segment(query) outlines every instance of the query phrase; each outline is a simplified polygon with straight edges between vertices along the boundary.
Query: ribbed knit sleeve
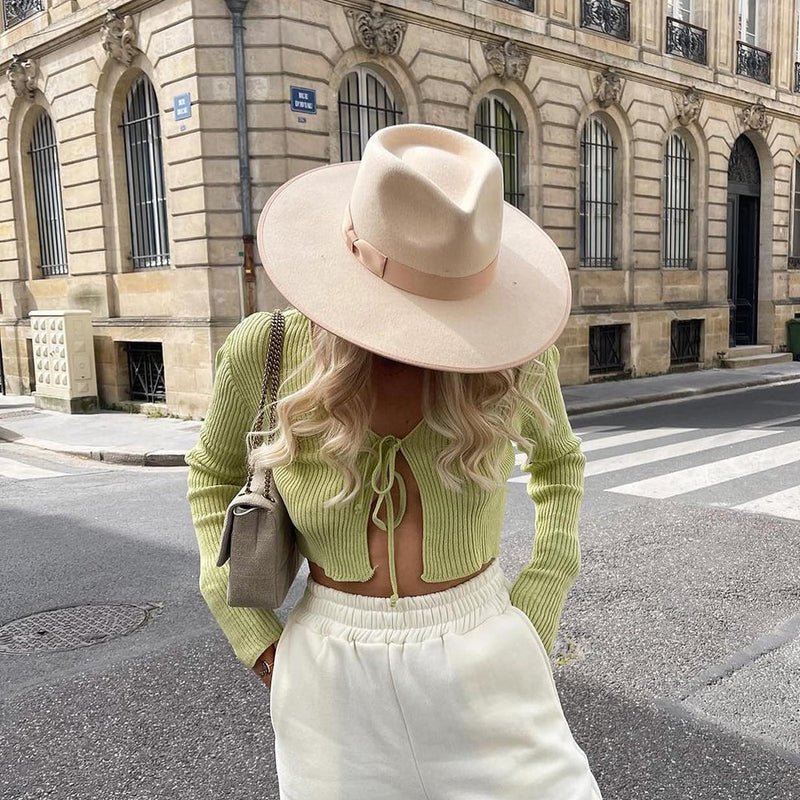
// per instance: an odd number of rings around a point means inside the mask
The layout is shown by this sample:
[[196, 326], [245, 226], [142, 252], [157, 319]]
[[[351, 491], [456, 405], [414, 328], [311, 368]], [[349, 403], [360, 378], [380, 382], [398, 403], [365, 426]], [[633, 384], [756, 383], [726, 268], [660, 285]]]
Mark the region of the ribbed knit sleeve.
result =
[[581, 556], [578, 532], [579, 518], [584, 491], [584, 471], [586, 460], [581, 450], [581, 440], [573, 433], [568, 419], [558, 378], [559, 352], [553, 345], [541, 357], [547, 371], [539, 389], [538, 399], [555, 421], [545, 437], [532, 416], [523, 416], [522, 432], [537, 442], [530, 460], [521, 469], [531, 475], [526, 488], [535, 505], [536, 528], [532, 557], [511, 586], [511, 601], [531, 619], [548, 653], [552, 652], [566, 597], [580, 570]]
[[216, 355], [216, 374], [210, 405], [202, 427], [198, 443], [185, 457], [189, 466], [188, 483], [188, 498], [198, 543], [200, 559], [200, 591], [210, 610], [240, 661], [247, 667], [252, 667], [261, 653], [280, 637], [283, 627], [275, 612], [253, 608], [228, 606], [226, 598], [229, 563], [219, 568], [216, 564], [225, 510], [246, 479], [246, 454], [245, 435], [257, 413], [258, 395], [252, 391], [242, 391], [235, 378], [231, 363], [231, 353], [242, 333], [233, 331]]

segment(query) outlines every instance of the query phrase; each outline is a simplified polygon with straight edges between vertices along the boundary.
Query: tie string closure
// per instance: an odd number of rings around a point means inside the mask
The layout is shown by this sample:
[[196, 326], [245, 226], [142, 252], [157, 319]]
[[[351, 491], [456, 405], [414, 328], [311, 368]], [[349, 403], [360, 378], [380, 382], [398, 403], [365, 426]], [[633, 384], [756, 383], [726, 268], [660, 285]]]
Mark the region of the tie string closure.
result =
[[[374, 493], [378, 498], [371, 517], [376, 526], [387, 533], [390, 578], [393, 591], [389, 604], [394, 608], [399, 597], [397, 583], [394, 547], [396, 526], [401, 523], [406, 511], [407, 495], [405, 482], [401, 474], [396, 471], [396, 456], [402, 445], [402, 441], [393, 435], [381, 437], [376, 446], [377, 461], [370, 476], [370, 485]], [[399, 506], [396, 513], [392, 496], [392, 489], [396, 482], [399, 493]], [[385, 522], [378, 516], [382, 507], [385, 507]]]

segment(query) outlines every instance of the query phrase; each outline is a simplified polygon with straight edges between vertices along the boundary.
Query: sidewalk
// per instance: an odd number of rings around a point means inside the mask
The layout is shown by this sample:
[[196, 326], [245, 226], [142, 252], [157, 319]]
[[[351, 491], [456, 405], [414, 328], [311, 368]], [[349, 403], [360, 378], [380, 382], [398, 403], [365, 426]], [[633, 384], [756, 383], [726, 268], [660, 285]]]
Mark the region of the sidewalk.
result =
[[[83, 415], [70, 415], [35, 409], [31, 396], [0, 395], [0, 441], [7, 441], [44, 450], [72, 454], [112, 463], [146, 466], [182, 466], [184, 456], [197, 440], [201, 425], [200, 421], [188, 421], [109, 411]], [[572, 417], [598, 411], [767, 384], [798, 381], [798, 410], [800, 414], [800, 361], [739, 369], [714, 369], [563, 387], [563, 394], [568, 412]]]

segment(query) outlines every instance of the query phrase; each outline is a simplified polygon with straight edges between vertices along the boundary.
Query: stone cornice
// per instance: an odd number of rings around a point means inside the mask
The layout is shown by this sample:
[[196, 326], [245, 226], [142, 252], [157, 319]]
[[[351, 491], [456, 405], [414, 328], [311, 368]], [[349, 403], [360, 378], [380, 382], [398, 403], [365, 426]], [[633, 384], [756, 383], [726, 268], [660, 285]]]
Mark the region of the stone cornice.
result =
[[[755, 85], [749, 91], [734, 87], [728, 87], [712, 80], [719, 73], [708, 67], [709, 79], [665, 70], [661, 66], [648, 64], [599, 50], [592, 51], [585, 45], [554, 38], [547, 33], [548, 21], [537, 18], [541, 32], [490, 19], [486, 20], [477, 14], [413, 0], [395, 0], [384, 5], [396, 20], [442, 32], [447, 32], [480, 42], [501, 44], [511, 38], [526, 55], [578, 67], [591, 72], [603, 72], [610, 69], [624, 79], [674, 92], [682, 92], [689, 82], [709, 101], [718, 101], [741, 110], [760, 100], [773, 118], [795, 121], [800, 117], [800, 96], [792, 94], [789, 89], [765, 86], [762, 95]], [[11, 61], [11, 51], [39, 60], [45, 55], [86, 36], [99, 34], [107, 9], [114, 8], [118, 13], [134, 15], [148, 8], [159, 4], [160, 0], [134, 0], [118, 5], [112, 0], [101, 0], [95, 4], [80, 10], [27, 38], [17, 40], [0, 54], [0, 69], [6, 70]], [[372, 3], [356, 3], [349, 0], [324, 0], [332, 5], [368, 12]], [[632, 45], [638, 54], [651, 53], [649, 49]], [[531, 19], [530, 15], [520, 9], [520, 20]], [[485, 24], [493, 30], [480, 30], [480, 24]], [[436, 16], [422, 9], [435, 8]], [[513, 6], [504, 10], [513, 13]]]
[[[83, 39], [90, 35], [99, 34], [108, 10], [113, 10], [121, 16], [137, 14], [150, 7], [159, 5], [162, 0], [134, 0], [120, 4], [115, 0], [100, 0], [94, 4], [75, 11], [63, 20], [59, 20], [29, 36], [16, 40], [10, 46], [0, 49], [0, 69], [6, 70], [11, 61], [10, 54], [12, 50], [17, 53], [24, 53], [27, 57], [41, 60], [42, 56], [58, 50], [66, 45]], [[7, 33], [2, 32], [0, 36], [0, 42]]]
[[[769, 113], [775, 118], [795, 121], [800, 115], [800, 95], [791, 94], [789, 89], [765, 86], [763, 94], [758, 94], [758, 86], [749, 91], [721, 85], [713, 80], [719, 73], [708, 67], [709, 80], [685, 73], [669, 72], [657, 65], [652, 65], [599, 50], [588, 56], [589, 48], [585, 45], [554, 38], [547, 32], [540, 33], [488, 18], [493, 32], [483, 31], [478, 27], [485, 18], [474, 14], [435, 5], [438, 17], [415, 10], [414, 6], [423, 6], [416, 0], [394, 0], [388, 7], [395, 18], [438, 31], [448, 32], [481, 42], [493, 42], [501, 45], [507, 39], [512, 39], [524, 53], [550, 61], [583, 68], [590, 72], [603, 72], [611, 70], [623, 79], [673, 92], [683, 92], [689, 83], [700, 91], [705, 100], [717, 101], [741, 109], [751, 106], [755, 99], [765, 104]], [[365, 10], [368, 5], [342, 0], [325, 0], [334, 5]], [[652, 50], [633, 45], [639, 54]], [[518, 10], [523, 19], [530, 13]], [[791, 98], [793, 109], [786, 99], [786, 94]], [[516, 10], [509, 6], [508, 12]], [[545, 20], [545, 28], [550, 26]]]

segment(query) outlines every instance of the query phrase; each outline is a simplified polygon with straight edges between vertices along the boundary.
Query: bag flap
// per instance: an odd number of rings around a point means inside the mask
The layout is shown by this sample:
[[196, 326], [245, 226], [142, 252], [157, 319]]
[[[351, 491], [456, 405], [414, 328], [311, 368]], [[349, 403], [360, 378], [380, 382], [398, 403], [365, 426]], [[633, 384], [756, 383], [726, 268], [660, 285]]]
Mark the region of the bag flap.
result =
[[222, 528], [222, 533], [216, 566], [220, 567], [224, 565], [230, 557], [231, 549], [231, 542], [237, 517], [250, 513], [254, 513], [259, 509], [271, 511], [275, 508], [275, 503], [256, 492], [247, 492], [243, 488], [231, 501], [227, 507]]

